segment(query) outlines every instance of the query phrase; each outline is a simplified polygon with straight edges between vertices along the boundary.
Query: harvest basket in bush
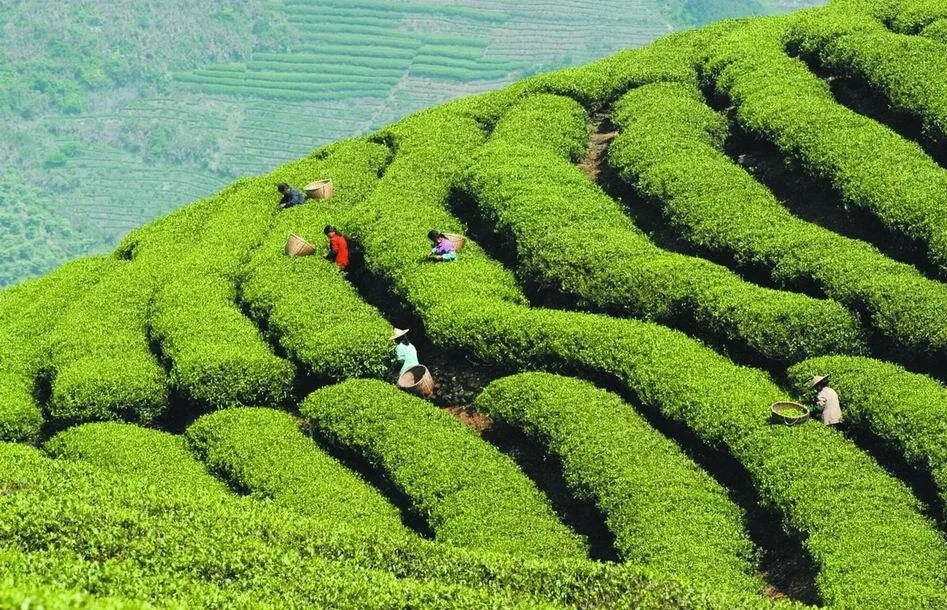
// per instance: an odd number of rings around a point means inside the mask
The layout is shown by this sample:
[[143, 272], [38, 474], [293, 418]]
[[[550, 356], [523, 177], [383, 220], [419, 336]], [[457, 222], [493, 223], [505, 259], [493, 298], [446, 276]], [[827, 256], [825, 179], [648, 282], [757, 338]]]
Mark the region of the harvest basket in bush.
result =
[[311, 182], [304, 187], [304, 190], [308, 198], [317, 199], [328, 199], [332, 197], [334, 192], [334, 187], [331, 179], [324, 179]]
[[300, 236], [291, 233], [288, 237], [285, 249], [286, 254], [290, 256], [304, 256], [313, 254], [315, 251], [315, 246], [310, 243]]
[[414, 392], [424, 397], [430, 397], [434, 392], [434, 380], [426, 366], [422, 365], [417, 365], [404, 372], [398, 379], [397, 384], [400, 388]]
[[455, 251], [460, 251], [464, 246], [466, 242], [465, 238], [461, 235], [449, 233], [445, 233], [444, 236], [453, 244]]
[[805, 406], [796, 402], [786, 401], [782, 401], [771, 404], [771, 410], [774, 418], [788, 425], [793, 425], [801, 423], [805, 421], [809, 418], [809, 409]]

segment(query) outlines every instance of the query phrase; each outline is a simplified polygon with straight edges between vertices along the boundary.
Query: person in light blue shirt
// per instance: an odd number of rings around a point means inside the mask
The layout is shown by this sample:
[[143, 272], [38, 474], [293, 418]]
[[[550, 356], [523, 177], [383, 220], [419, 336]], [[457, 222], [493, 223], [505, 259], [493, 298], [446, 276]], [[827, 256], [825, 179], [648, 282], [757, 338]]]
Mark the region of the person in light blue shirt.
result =
[[399, 374], [399, 377], [413, 367], [419, 364], [416, 348], [410, 342], [407, 338], [408, 329], [402, 329], [394, 328], [390, 339], [396, 342], [395, 349], [395, 353], [397, 361], [402, 364]]

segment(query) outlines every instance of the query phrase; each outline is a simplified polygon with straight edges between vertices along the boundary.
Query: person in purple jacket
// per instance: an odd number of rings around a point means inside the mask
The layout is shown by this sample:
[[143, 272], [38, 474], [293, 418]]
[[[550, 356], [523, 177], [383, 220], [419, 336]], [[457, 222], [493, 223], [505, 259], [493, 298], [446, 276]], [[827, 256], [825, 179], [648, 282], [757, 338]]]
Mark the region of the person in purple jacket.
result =
[[431, 257], [437, 261], [452, 261], [457, 259], [456, 249], [454, 245], [446, 235], [433, 229], [428, 233], [428, 237], [431, 241], [433, 246], [431, 252]]

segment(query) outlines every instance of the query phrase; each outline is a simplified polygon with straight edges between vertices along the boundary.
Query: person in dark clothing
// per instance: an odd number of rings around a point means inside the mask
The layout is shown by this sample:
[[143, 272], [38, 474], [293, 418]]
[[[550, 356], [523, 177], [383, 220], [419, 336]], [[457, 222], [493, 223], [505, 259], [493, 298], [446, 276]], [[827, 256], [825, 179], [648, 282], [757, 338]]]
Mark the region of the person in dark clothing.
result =
[[349, 254], [347, 240], [335, 227], [329, 225], [324, 228], [324, 233], [329, 239], [329, 251], [325, 256], [330, 260], [334, 261], [339, 268], [344, 271], [347, 267], [349, 263]]
[[295, 205], [302, 204], [305, 200], [304, 196], [301, 192], [285, 183], [279, 183], [277, 186], [278, 191], [283, 195], [279, 203], [279, 208], [284, 209]]

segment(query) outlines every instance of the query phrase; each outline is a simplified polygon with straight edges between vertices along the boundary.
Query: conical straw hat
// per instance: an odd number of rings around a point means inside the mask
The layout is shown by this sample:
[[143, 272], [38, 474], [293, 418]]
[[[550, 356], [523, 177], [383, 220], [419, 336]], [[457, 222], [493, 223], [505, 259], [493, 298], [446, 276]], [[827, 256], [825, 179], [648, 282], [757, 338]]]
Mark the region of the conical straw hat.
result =
[[820, 376], [821, 375], [816, 375], [811, 378], [810, 382], [810, 386], [814, 386], [817, 385], [824, 380], [828, 379], [830, 375], [826, 375]]
[[392, 334], [389, 340], [395, 340], [405, 335], [409, 332], [409, 329], [403, 329], [393, 328]]

